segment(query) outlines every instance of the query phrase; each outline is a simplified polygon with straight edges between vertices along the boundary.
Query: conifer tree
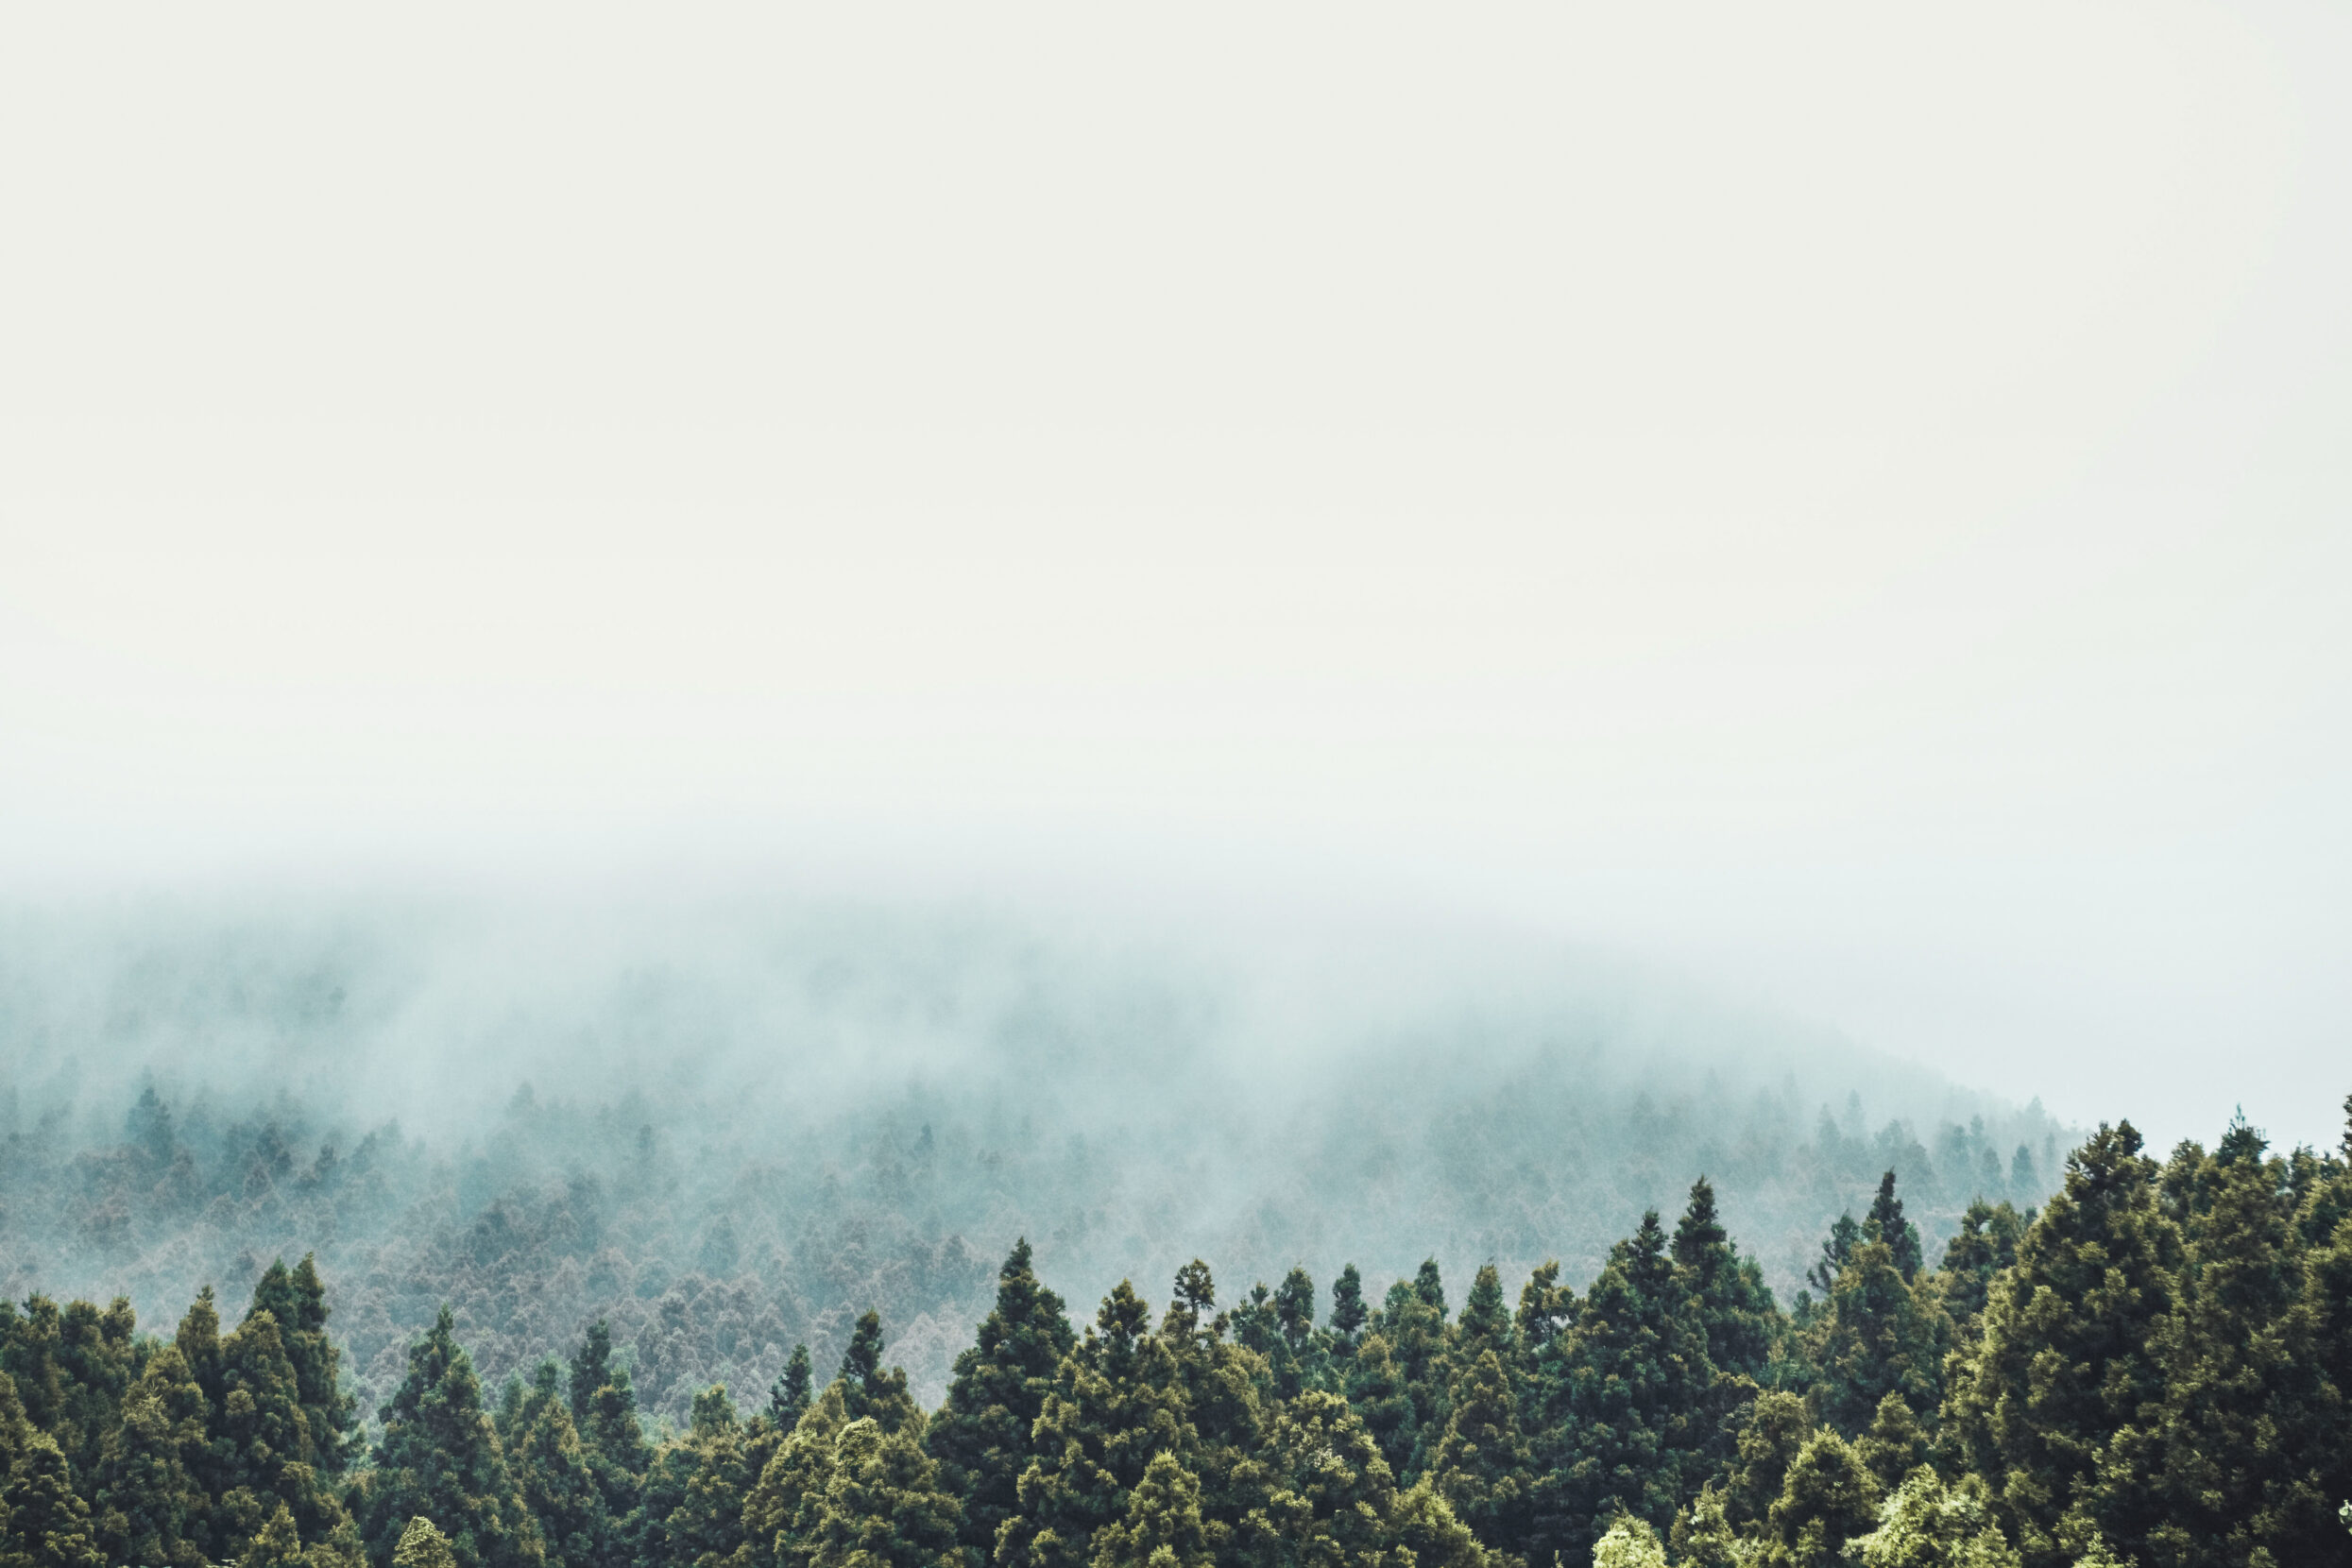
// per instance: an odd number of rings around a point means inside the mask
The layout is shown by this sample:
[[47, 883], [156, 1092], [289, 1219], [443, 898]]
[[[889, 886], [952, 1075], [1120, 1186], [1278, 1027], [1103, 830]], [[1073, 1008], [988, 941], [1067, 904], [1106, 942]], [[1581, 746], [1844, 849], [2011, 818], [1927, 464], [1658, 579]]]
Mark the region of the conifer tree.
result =
[[46, 1432], [32, 1430], [22, 1437], [0, 1492], [0, 1568], [106, 1568], [93, 1531], [88, 1505], [76, 1491], [65, 1454]]
[[427, 1517], [416, 1516], [403, 1528], [392, 1559], [392, 1568], [458, 1568], [451, 1541]]
[[311, 1463], [329, 1475], [339, 1474], [349, 1462], [349, 1439], [354, 1423], [355, 1399], [338, 1389], [340, 1353], [326, 1333], [330, 1312], [313, 1254], [306, 1253], [298, 1267], [290, 1272], [280, 1259], [272, 1264], [256, 1286], [247, 1319], [267, 1311], [276, 1321], [284, 1351], [296, 1376], [297, 1390], [311, 1445]]
[[1539, 1396], [1542, 1408], [1530, 1559], [1580, 1559], [1621, 1511], [1663, 1525], [1696, 1493], [1719, 1458], [1721, 1413], [1709, 1405], [1715, 1379], [1697, 1306], [1667, 1254], [1667, 1236], [1652, 1210], [1632, 1236], [1617, 1244], [1578, 1312], [1575, 1330], [1539, 1364]]
[[1365, 1326], [1369, 1314], [1364, 1303], [1360, 1272], [1355, 1264], [1351, 1263], [1344, 1267], [1332, 1287], [1333, 1304], [1329, 1321], [1330, 1331], [1341, 1344], [1353, 1345]]
[[1875, 1527], [1882, 1490], [1853, 1449], [1833, 1431], [1823, 1430], [1810, 1438], [1788, 1469], [1781, 1494], [1767, 1510], [1762, 1561], [1769, 1568], [1828, 1568], [1842, 1561], [1847, 1542]]
[[811, 1362], [805, 1343], [795, 1343], [784, 1371], [770, 1390], [770, 1418], [780, 1433], [789, 1434], [810, 1405], [813, 1393]]
[[99, 1545], [112, 1562], [145, 1564], [150, 1568], [198, 1568], [204, 1562], [211, 1500], [196, 1475], [206, 1457], [206, 1403], [176, 1344], [158, 1348], [126, 1401], [121, 1419], [103, 1445], [94, 1514]]
[[1345, 1385], [1346, 1397], [1374, 1440], [1392, 1475], [1407, 1473], [1420, 1445], [1420, 1431], [1412, 1393], [1403, 1369], [1398, 1365], [1385, 1335], [1375, 1330], [1362, 1340], [1349, 1360]]
[[292, 1512], [284, 1503], [281, 1502], [237, 1559], [237, 1568], [309, 1568]]
[[884, 1342], [878, 1312], [868, 1310], [858, 1321], [836, 1379], [844, 1386], [844, 1403], [850, 1421], [871, 1418], [891, 1433], [920, 1423], [920, 1415], [907, 1388], [906, 1375], [902, 1368], [881, 1369], [881, 1357]]
[[582, 1344], [569, 1362], [569, 1391], [573, 1423], [584, 1454], [596, 1479], [609, 1530], [619, 1533], [637, 1511], [653, 1456], [639, 1421], [629, 1370], [613, 1362], [608, 1326], [600, 1319], [584, 1333]]
[[745, 1560], [756, 1568], [807, 1568], [819, 1542], [826, 1496], [835, 1473], [836, 1439], [846, 1424], [843, 1385], [839, 1380], [828, 1385], [766, 1462], [744, 1505]]
[[1896, 1251], [1880, 1238], [1874, 1218], [1833, 1282], [1824, 1312], [1815, 1319], [1817, 1377], [1811, 1396], [1816, 1419], [1855, 1437], [1874, 1419], [1885, 1395], [1899, 1393], [1915, 1410], [1934, 1412], [1940, 1403], [1943, 1357], [1951, 1346], [1951, 1328], [1932, 1278], [1906, 1282]]
[[922, 1450], [917, 1431], [905, 1428], [890, 1432], [872, 1417], [851, 1421], [839, 1432], [810, 1561], [811, 1568], [958, 1568], [963, 1560], [958, 1548], [959, 1504], [940, 1484], [938, 1467]]
[[1688, 1205], [1677, 1227], [1672, 1251], [1675, 1266], [1684, 1276], [1683, 1287], [1694, 1297], [1707, 1336], [1709, 1363], [1717, 1372], [1752, 1378], [1764, 1377], [1781, 1324], [1779, 1307], [1754, 1261], [1742, 1257], [1718, 1219], [1713, 1185], [1702, 1174], [1690, 1189]]
[[554, 1362], [544, 1363], [534, 1391], [540, 1396], [521, 1401], [518, 1413], [520, 1425], [513, 1448], [512, 1466], [525, 1508], [537, 1524], [544, 1545], [547, 1568], [605, 1568], [611, 1557], [611, 1526], [592, 1467], [578, 1436], [567, 1400], [554, 1397]]
[[1484, 1348], [1457, 1375], [1450, 1392], [1448, 1423], [1431, 1457], [1431, 1477], [1456, 1515], [1489, 1547], [1514, 1553], [1525, 1551], [1532, 1508], [1529, 1446], [1520, 1428], [1516, 1394], [1503, 1360], [1494, 1348]]
[[1889, 1248], [1895, 1266], [1907, 1285], [1915, 1279], [1923, 1262], [1922, 1248], [1917, 1230], [1904, 1219], [1902, 1202], [1897, 1195], [1896, 1171], [1885, 1170], [1865, 1222], [1865, 1231], [1873, 1231], [1877, 1238]]
[[942, 1485], [963, 1501], [959, 1538], [968, 1568], [982, 1568], [992, 1557], [999, 1529], [1019, 1509], [1018, 1480], [1032, 1459], [1031, 1435], [1062, 1361], [1076, 1342], [1062, 1299], [1036, 1280], [1030, 1245], [1022, 1237], [999, 1268], [996, 1304], [980, 1327], [976, 1344], [958, 1355], [944, 1406], [927, 1426], [925, 1446], [939, 1463]]
[[1128, 1496], [1125, 1516], [1098, 1531], [1093, 1558], [1094, 1568], [1206, 1568], [1210, 1559], [1202, 1513], [1200, 1482], [1170, 1452], [1162, 1451], [1152, 1456], [1142, 1477]]
[[[1000, 1529], [995, 1560], [1004, 1568], [1079, 1568], [1092, 1560], [1094, 1533], [1124, 1518], [1128, 1497], [1157, 1452], [1182, 1456], [1197, 1444], [1175, 1355], [1164, 1338], [1150, 1334], [1149, 1308], [1124, 1280], [1103, 1302], [1093, 1327], [1064, 1360], [1032, 1436], [1036, 1457], [1019, 1481], [1020, 1511]], [[1196, 1311], [1208, 1304], [1180, 1294], [1180, 1304]], [[1204, 1268], [1189, 1281], [1197, 1287], [1207, 1278]]]
[[1877, 1527], [1850, 1542], [1848, 1555], [1866, 1568], [2017, 1568], [2018, 1558], [1994, 1523], [1989, 1491], [1980, 1477], [1967, 1475], [1955, 1486], [1949, 1486], [1929, 1467], [1914, 1469], [1884, 1504]]
[[2174, 1305], [2184, 1252], [2177, 1226], [2157, 1205], [2154, 1163], [2141, 1155], [2139, 1132], [2127, 1122], [2100, 1128], [2070, 1160], [2065, 1184], [2020, 1239], [2015, 1267], [1994, 1280], [1985, 1311], [1982, 1341], [1975, 1356], [1962, 1366], [1946, 1400], [1944, 1418], [1961, 1462], [1993, 1485], [2001, 1524], [2027, 1568], [2066, 1568], [2069, 1551], [2060, 1542], [2060, 1524], [2090, 1479], [2097, 1454], [2114, 1429], [2138, 1423], [2143, 1408], [2162, 1397], [2166, 1370], [2150, 1340], [2156, 1324]]
[[544, 1546], [509, 1470], [483, 1402], [470, 1358], [455, 1340], [452, 1314], [445, 1304], [429, 1333], [410, 1347], [408, 1375], [380, 1414], [384, 1428], [377, 1452], [364, 1530], [371, 1558], [383, 1568], [401, 1546], [411, 1520], [421, 1514], [445, 1528], [456, 1568], [541, 1568]]

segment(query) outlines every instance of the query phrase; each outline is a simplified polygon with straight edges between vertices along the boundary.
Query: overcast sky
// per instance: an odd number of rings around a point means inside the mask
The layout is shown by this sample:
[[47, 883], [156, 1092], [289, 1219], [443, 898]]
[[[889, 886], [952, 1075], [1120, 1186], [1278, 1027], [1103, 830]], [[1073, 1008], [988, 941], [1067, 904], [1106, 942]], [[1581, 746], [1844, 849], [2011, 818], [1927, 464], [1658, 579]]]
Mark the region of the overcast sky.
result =
[[0, 892], [35, 898], [99, 887], [675, 864], [1302, 910], [1389, 907], [1513, 924], [1658, 960], [2062, 1113], [2211, 1137], [2235, 1102], [2279, 1137], [2335, 1141], [2352, 1049], [2352, 23], [2341, 6], [2035, 3], [1961, 7], [1559, 6], [13, 8], [0, 23]]

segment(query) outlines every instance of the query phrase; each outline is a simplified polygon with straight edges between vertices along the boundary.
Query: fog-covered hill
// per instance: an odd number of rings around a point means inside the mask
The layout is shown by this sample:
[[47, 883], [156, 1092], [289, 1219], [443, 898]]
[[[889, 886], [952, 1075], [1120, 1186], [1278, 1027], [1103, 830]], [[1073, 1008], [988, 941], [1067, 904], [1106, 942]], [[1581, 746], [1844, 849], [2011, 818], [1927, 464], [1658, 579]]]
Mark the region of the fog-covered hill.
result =
[[149, 1328], [179, 1314], [191, 1279], [240, 1300], [272, 1257], [317, 1252], [367, 1409], [398, 1378], [404, 1346], [445, 1299], [492, 1379], [572, 1342], [586, 1321], [607, 1316], [648, 1406], [676, 1418], [709, 1381], [764, 1390], [797, 1340], [828, 1366], [858, 1312], [874, 1305], [927, 1404], [989, 1299], [996, 1264], [1016, 1235], [1032, 1239], [1041, 1274], [1082, 1304], [1132, 1272], [1150, 1295], [1195, 1254], [1233, 1287], [1303, 1264], [1321, 1281], [1354, 1261], [1376, 1288], [1434, 1254], [1450, 1279], [1491, 1260], [1510, 1278], [1553, 1256], [1580, 1283], [1649, 1206], [1674, 1210], [1696, 1175], [1713, 1178], [1730, 1229], [1791, 1292], [1829, 1223], [1893, 1168], [1934, 1253], [1971, 1196], [2039, 1201], [2071, 1135], [2051, 1120], [1812, 1030], [1712, 1003], [1669, 981], [1573, 953], [1469, 938], [1176, 941], [963, 911], [734, 900], [537, 907], [346, 901], [289, 906], [17, 910], [0, 920], [0, 1289], [131, 1299]]

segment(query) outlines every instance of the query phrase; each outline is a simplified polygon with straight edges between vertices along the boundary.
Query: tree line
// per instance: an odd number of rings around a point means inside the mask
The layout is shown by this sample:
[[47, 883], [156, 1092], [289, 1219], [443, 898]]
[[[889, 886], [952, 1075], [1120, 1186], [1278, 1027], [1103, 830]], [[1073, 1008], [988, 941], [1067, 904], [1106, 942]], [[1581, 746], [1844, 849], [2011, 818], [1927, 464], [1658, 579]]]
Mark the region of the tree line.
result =
[[2155, 1158], [2128, 1122], [2101, 1127], [2067, 1158], [2062, 1187], [2038, 1208], [1978, 1201], [1934, 1258], [1889, 1170], [1865, 1212], [1832, 1226], [1790, 1307], [1728, 1235], [1703, 1175], [1673, 1219], [1646, 1212], [1580, 1291], [1547, 1262], [1508, 1291], [1496, 1267], [1479, 1268], [1457, 1304], [1434, 1260], [1375, 1295], [1353, 1265], [1321, 1288], [1302, 1267], [1228, 1297], [1200, 1260], [1179, 1268], [1160, 1306], [1123, 1281], [1081, 1323], [1017, 1242], [997, 1271], [995, 1303], [928, 1411], [887, 1358], [881, 1315], [866, 1311], [822, 1385], [803, 1345], [763, 1392], [705, 1388], [678, 1430], [639, 1412], [628, 1354], [600, 1321], [570, 1351], [487, 1392], [447, 1309], [407, 1350], [404, 1375], [364, 1427], [314, 1260], [267, 1268], [233, 1327], [206, 1287], [168, 1338], [140, 1334], [128, 1303], [0, 1305], [0, 1568], [2277, 1568], [2352, 1563], [2352, 1150], [2276, 1151], [2245, 1124]]

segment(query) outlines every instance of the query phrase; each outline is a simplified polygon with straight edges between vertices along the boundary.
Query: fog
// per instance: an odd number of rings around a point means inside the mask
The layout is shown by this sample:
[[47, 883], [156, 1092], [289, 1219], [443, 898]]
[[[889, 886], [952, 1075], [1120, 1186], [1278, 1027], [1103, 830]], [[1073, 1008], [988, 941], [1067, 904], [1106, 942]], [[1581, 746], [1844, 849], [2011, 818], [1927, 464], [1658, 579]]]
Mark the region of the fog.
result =
[[200, 1283], [237, 1302], [272, 1257], [316, 1252], [369, 1408], [401, 1374], [407, 1342], [445, 1300], [492, 1380], [570, 1347], [590, 1320], [610, 1318], [650, 1406], [673, 1418], [712, 1380], [758, 1397], [800, 1340], [829, 1365], [858, 1311], [876, 1306], [927, 1403], [991, 1298], [996, 1260], [1027, 1235], [1045, 1275], [1083, 1309], [1122, 1277], [1156, 1297], [1188, 1257], [1210, 1259], [1229, 1299], [1301, 1262], [1323, 1284], [1355, 1262], [1376, 1290], [1435, 1255], [1458, 1291], [1489, 1261], [1515, 1280], [1548, 1257], [1581, 1285], [1649, 1207], [1678, 1214], [1693, 1180], [1712, 1177], [1727, 1221], [1784, 1295], [1797, 1289], [1831, 1219], [1862, 1206], [1891, 1167], [1932, 1249], [1973, 1199], [2038, 1202], [2077, 1130], [1828, 1034], [1619, 960], [1489, 933], [1474, 948], [1429, 931], [1356, 929], [1344, 946], [1281, 936], [1190, 941], [1133, 919], [1051, 920], [1009, 910], [644, 891], [626, 905], [383, 896], [17, 908], [0, 925], [0, 1116], [8, 1201], [0, 1206], [0, 1288], [131, 1299], [151, 1329], [175, 1320]]
[[[552, 1041], [621, 1040], [714, 1097], [742, 1041], [798, 1034], [801, 1007], [733, 978], [754, 971], [766, 927], [558, 918], [635, 877], [816, 896], [825, 907], [1016, 909], [1055, 931], [1113, 918], [1255, 974], [1252, 949], [1280, 936], [1358, 955], [1200, 1028], [1256, 1068], [1303, 1082], [1326, 1039], [1394, 1038], [1454, 1014], [1432, 1004], [1326, 1006], [1426, 937], [1414, 984], [1482, 1009], [1485, 935], [1669, 975], [2071, 1126], [2131, 1116], [2156, 1137], [2209, 1136], [2238, 1103], [2283, 1141], [2333, 1142], [2352, 986], [2352, 50], [2340, 9], [2292, 4], [1971, 8], [406, 9], [380, 19], [268, 7], [22, 10], [0, 22], [0, 877], [42, 1039], [8, 1050], [26, 1104], [60, 1094], [119, 1130], [112, 1101], [151, 1066], [175, 1095], [230, 1094], [139, 1031], [77, 1034], [113, 901], [178, 900], [281, 965], [343, 952], [316, 910], [356, 906], [351, 1006], [368, 1048], [290, 1087], [319, 1125], [373, 1125], [372, 1101], [442, 1151], [502, 1115], [515, 1083], [586, 1108], [623, 1083], [567, 1085]], [[784, 1078], [847, 1084], [872, 1049], [895, 1093], [929, 1068], [923, 1033], [830, 1022]], [[464, 914], [384, 914], [448, 896], [551, 908], [476, 950]], [[640, 1034], [620, 1024], [614, 975], [696, 977]], [[217, 1057], [279, 1074], [264, 1029]], [[1872, 1122], [1939, 1111], [1866, 1091]], [[1457, 1042], [1491, 1084], [1513, 1058]]]

